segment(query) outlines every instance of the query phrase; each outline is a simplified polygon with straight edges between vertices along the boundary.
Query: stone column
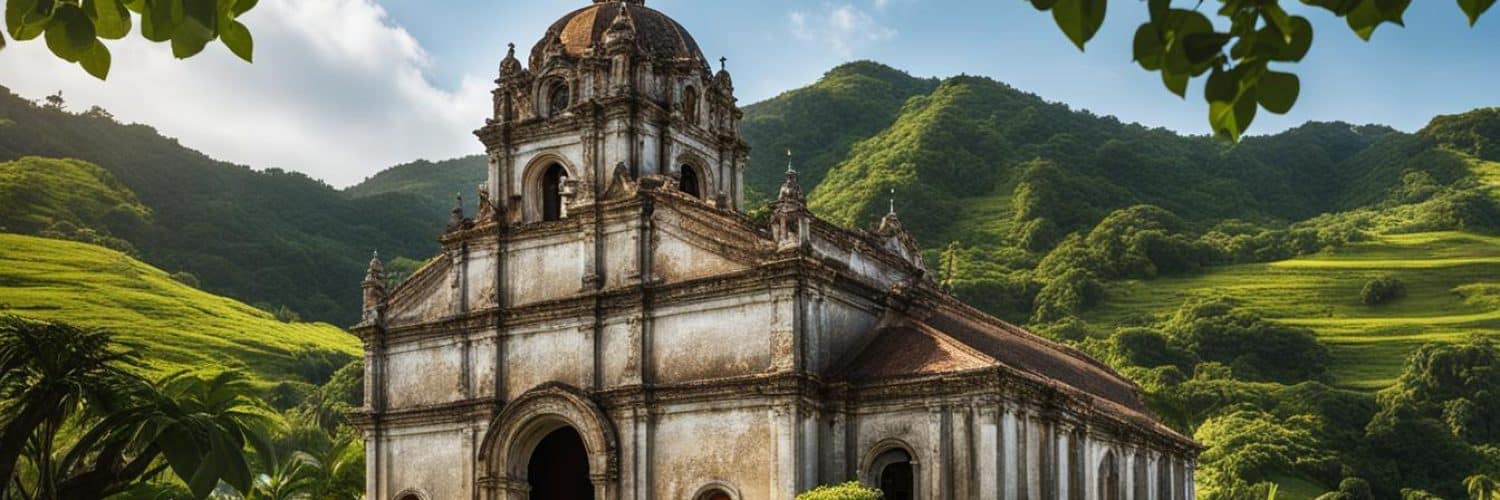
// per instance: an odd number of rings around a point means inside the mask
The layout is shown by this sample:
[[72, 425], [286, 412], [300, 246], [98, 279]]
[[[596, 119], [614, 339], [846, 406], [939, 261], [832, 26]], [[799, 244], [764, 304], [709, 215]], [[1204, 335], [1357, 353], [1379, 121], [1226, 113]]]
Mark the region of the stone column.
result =
[[972, 445], [975, 452], [976, 475], [974, 485], [978, 498], [989, 500], [1000, 498], [1001, 480], [1004, 476], [1001, 470], [1003, 448], [1001, 440], [998, 418], [998, 408], [992, 404], [977, 407], [975, 438]]
[[1001, 484], [1003, 485], [1002, 497], [1008, 500], [1017, 500], [1021, 497], [1018, 485], [1022, 469], [1018, 467], [1024, 454], [1024, 449], [1020, 444], [1021, 434], [1018, 430], [1018, 420], [1016, 414], [1009, 408], [1002, 406], [1003, 426], [1000, 455], [1002, 462]]

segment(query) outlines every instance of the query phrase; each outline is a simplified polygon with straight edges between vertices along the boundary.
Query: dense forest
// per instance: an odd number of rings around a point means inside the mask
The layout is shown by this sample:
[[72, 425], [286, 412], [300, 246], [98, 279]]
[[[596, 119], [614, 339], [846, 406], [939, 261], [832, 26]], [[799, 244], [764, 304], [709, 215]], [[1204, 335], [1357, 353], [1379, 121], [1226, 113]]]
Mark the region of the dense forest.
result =
[[[1500, 108], [1435, 118], [1427, 128], [1412, 134], [1377, 125], [1314, 123], [1233, 144], [1093, 115], [978, 76], [921, 79], [874, 62], [836, 67], [814, 84], [745, 108], [744, 134], [756, 151], [746, 176], [753, 204], [776, 190], [790, 149], [815, 213], [846, 226], [867, 226], [885, 212], [893, 189], [897, 212], [923, 245], [943, 287], [984, 310], [1094, 354], [1136, 381], [1161, 417], [1206, 445], [1198, 478], [1203, 498], [1264, 498], [1274, 483], [1290, 498], [1457, 498], [1500, 473], [1500, 395], [1493, 391], [1500, 353], [1489, 339], [1500, 332]], [[342, 192], [296, 173], [256, 170], [214, 161], [140, 125], [120, 125], [101, 109], [78, 113], [28, 102], [7, 94], [0, 98], [0, 162], [0, 192], [23, 192], [27, 186], [65, 186], [28, 194], [25, 212], [0, 215], [9, 230], [109, 245], [171, 272], [188, 272], [208, 290], [272, 307], [287, 306], [304, 318], [350, 323], [357, 305], [355, 287], [370, 249], [412, 264], [430, 255], [455, 193], [469, 194], [485, 178], [482, 156], [399, 165]]]

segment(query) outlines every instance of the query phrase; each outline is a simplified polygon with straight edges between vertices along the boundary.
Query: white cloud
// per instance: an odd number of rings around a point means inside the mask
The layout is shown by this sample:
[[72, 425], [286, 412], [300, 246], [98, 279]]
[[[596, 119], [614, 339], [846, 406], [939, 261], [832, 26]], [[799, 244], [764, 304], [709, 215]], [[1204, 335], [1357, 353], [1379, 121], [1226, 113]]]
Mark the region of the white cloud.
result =
[[217, 42], [198, 56], [184, 61], [172, 59], [168, 45], [149, 43], [137, 35], [109, 43], [115, 65], [107, 82], [95, 81], [78, 67], [54, 59], [40, 41], [11, 44], [0, 56], [0, 83], [32, 99], [61, 89], [73, 110], [100, 104], [123, 121], [146, 123], [214, 157], [259, 168], [274, 167], [301, 171], [339, 186], [351, 184], [392, 164], [416, 158], [442, 159], [483, 151], [470, 132], [480, 126], [489, 110], [489, 78], [469, 75], [453, 90], [434, 87], [424, 75], [431, 59], [412, 35], [392, 22], [385, 10], [370, 0], [264, 0], [244, 19], [256, 38], [256, 63], [242, 63]]
[[[825, 45], [830, 51], [844, 58], [852, 57], [856, 51], [874, 43], [890, 39], [896, 35], [896, 31], [883, 25], [867, 12], [848, 3], [842, 4], [825, 4], [823, 9], [817, 12], [793, 11], [790, 15], [790, 22], [793, 35], [800, 39]], [[875, 5], [877, 9], [883, 9], [889, 0], [876, 0]]]

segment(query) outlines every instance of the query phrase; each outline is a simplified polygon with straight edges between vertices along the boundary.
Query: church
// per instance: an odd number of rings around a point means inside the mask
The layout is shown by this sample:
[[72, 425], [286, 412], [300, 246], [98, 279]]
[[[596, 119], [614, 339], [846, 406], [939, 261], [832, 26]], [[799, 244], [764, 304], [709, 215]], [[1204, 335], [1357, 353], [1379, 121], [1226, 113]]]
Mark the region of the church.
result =
[[1078, 350], [1049, 341], [964, 304], [934, 282], [917, 244], [894, 211], [869, 230], [839, 227], [813, 215], [791, 166], [765, 217], [748, 217], [743, 181], [749, 155], [731, 74], [711, 65], [685, 27], [639, 0], [595, 0], [555, 22], [522, 62], [513, 47], [500, 65], [491, 116], [476, 133], [488, 153], [488, 177], [471, 212], [461, 201], [440, 238], [442, 252], [397, 286], [390, 286], [376, 258], [363, 285], [363, 321], [352, 329], [364, 341], [365, 406], [353, 416], [366, 438], [368, 498], [383, 500], [787, 500], [818, 485], [857, 481], [882, 491], [885, 499], [1191, 500], [1197, 444], [1154, 418], [1136, 385]]

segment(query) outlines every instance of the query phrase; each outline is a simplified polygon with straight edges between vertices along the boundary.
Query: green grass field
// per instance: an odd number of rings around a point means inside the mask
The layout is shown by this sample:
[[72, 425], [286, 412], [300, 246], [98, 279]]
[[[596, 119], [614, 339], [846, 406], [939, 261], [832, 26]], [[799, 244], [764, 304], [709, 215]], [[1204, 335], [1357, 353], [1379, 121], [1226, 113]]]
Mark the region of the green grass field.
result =
[[[1382, 236], [1332, 252], [1282, 262], [1219, 267], [1197, 275], [1140, 281], [1110, 283], [1105, 302], [1085, 315], [1091, 323], [1108, 326], [1140, 319], [1140, 314], [1168, 315], [1187, 298], [1220, 294], [1240, 300], [1247, 307], [1275, 321], [1312, 328], [1334, 353], [1333, 372], [1338, 386], [1371, 391], [1392, 384], [1409, 354], [1425, 343], [1455, 342], [1470, 334], [1500, 335], [1500, 238], [1457, 232]], [[1360, 302], [1360, 291], [1371, 278], [1391, 275], [1406, 283], [1407, 296], [1384, 306], [1367, 306]]]
[[117, 252], [92, 245], [0, 233], [0, 314], [13, 314], [34, 319], [64, 321], [81, 326], [112, 330], [124, 341], [138, 345], [152, 377], [181, 369], [224, 368], [246, 372], [262, 383], [293, 379], [292, 353], [312, 349], [336, 350], [356, 357], [361, 352], [357, 338], [328, 324], [285, 324], [268, 314], [240, 302], [194, 289], [173, 280], [167, 273]]

